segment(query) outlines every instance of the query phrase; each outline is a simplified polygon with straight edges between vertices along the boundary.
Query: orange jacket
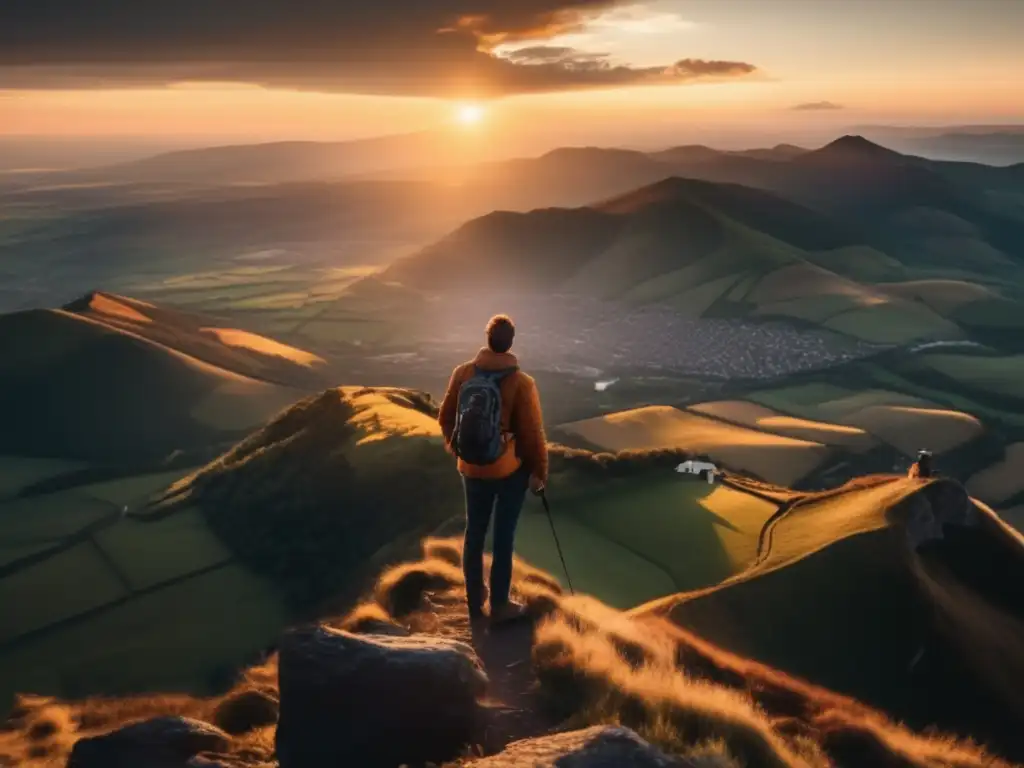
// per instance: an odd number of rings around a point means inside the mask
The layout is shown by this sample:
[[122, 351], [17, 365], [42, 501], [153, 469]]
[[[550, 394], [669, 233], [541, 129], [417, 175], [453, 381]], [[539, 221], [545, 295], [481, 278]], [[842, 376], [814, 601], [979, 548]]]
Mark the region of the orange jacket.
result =
[[[501, 457], [493, 464], [484, 466], [472, 465], [458, 459], [458, 470], [465, 477], [488, 479], [499, 479], [507, 477], [524, 465], [546, 484], [548, 471], [548, 452], [538, 391], [534, 379], [521, 370], [504, 378], [500, 384], [502, 405], [501, 422], [502, 430], [511, 434]], [[457, 413], [458, 396], [461, 386], [473, 376], [474, 365], [486, 370], [499, 370], [519, 365], [516, 357], [510, 353], [496, 353], [484, 347], [472, 361], [465, 363], [454, 370], [440, 408], [439, 423], [449, 452], [453, 452], [451, 446]]]

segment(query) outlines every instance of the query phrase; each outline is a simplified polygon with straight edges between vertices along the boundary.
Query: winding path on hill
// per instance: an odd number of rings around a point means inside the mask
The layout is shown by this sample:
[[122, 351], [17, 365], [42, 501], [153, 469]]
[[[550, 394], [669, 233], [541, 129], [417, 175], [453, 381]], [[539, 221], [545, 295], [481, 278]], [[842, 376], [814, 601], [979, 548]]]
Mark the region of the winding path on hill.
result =
[[796, 508], [810, 503], [856, 491], [874, 487], [890, 482], [899, 476], [893, 475], [871, 475], [859, 478], [856, 482], [823, 491], [811, 491], [804, 493], [794, 493], [791, 498], [783, 499], [760, 490], [757, 483], [737, 475], [723, 473], [720, 480], [723, 485], [777, 505], [777, 509], [764, 523], [759, 533], [756, 557], [748, 569], [755, 569], [764, 563], [771, 555], [775, 530], [783, 519]]
[[484, 623], [470, 623], [462, 595], [430, 595], [431, 609], [438, 622], [435, 633], [466, 643], [474, 649], [489, 679], [487, 699], [488, 716], [481, 746], [487, 755], [497, 753], [513, 741], [547, 734], [559, 724], [556, 719], [545, 715], [546, 710], [531, 660], [532, 654], [534, 622], [528, 619], [493, 628]]

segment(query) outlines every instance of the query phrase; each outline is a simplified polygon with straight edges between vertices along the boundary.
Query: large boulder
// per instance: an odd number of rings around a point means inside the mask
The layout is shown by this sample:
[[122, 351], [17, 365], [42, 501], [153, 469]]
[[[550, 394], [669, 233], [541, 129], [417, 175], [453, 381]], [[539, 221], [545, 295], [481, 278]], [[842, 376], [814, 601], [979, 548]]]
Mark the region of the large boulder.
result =
[[280, 646], [279, 667], [280, 714], [276, 736], [277, 753], [281, 768], [321, 768], [328, 765], [356, 765], [366, 768], [392, 768], [401, 764], [448, 760], [474, 739], [481, 717], [480, 697], [486, 692], [487, 679], [472, 649], [461, 642], [430, 636], [365, 635], [320, 626], [295, 630], [285, 635]]
[[201, 753], [227, 752], [231, 746], [231, 737], [221, 730], [205, 722], [178, 716], [169, 716], [151, 719], [131, 724], [106, 734], [78, 740], [74, 745], [67, 764], [67, 768], [162, 768], [184, 768], [192, 758]]
[[670, 756], [648, 743], [627, 727], [596, 726], [587, 729], [567, 732], [514, 742], [499, 754], [471, 763], [470, 768], [586, 768], [692, 768], [692, 763]]

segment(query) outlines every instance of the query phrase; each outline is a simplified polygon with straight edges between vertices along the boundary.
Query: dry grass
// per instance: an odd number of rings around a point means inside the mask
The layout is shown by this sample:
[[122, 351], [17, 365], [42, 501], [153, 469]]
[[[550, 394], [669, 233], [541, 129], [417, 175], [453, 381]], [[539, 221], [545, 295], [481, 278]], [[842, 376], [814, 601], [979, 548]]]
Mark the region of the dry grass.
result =
[[202, 327], [199, 332], [210, 334], [221, 343], [231, 347], [237, 347], [271, 357], [280, 357], [298, 365], [309, 367], [326, 364], [322, 358], [314, 354], [284, 344], [271, 339], [238, 329], [207, 327]]
[[435, 416], [400, 398], [402, 391], [388, 388], [366, 388], [347, 386], [339, 390], [352, 401], [354, 411], [349, 423], [361, 431], [360, 444], [381, 440], [391, 437], [417, 436], [441, 439], [441, 431]]
[[563, 425], [563, 430], [605, 450], [613, 451], [653, 449], [674, 447], [708, 455], [728, 466], [750, 472], [767, 480], [785, 485], [792, 485], [817, 467], [832, 451], [821, 443], [770, 434], [706, 418], [667, 406], [650, 406]]
[[[910, 732], [863, 705], [720, 649], [659, 617], [627, 615], [588, 597], [565, 598], [553, 577], [516, 560], [513, 590], [540, 619], [534, 634], [532, 661], [542, 692], [568, 728], [607, 723], [630, 726], [654, 744], [703, 768], [738, 768], [742, 766], [780, 768], [1009, 768], [1008, 764], [974, 746], [939, 735], [924, 736]], [[231, 765], [264, 766], [272, 761], [277, 668], [275, 656], [247, 670], [233, 690], [220, 697], [158, 696], [65, 703], [38, 697], [22, 697], [6, 731], [0, 731], [0, 761], [26, 768], [62, 767], [75, 740], [152, 716], [175, 714], [212, 722], [234, 734]], [[421, 560], [400, 565], [384, 573], [365, 601], [333, 624], [356, 630], [379, 631], [382, 623], [406, 630], [443, 632], [464, 609], [459, 542], [454, 539], [426, 539]]]
[[688, 407], [690, 411], [728, 422], [781, 435], [859, 451], [867, 450], [875, 445], [875, 441], [863, 430], [856, 427], [785, 416], [764, 406], [747, 401], [736, 400], [703, 403]]
[[574, 725], [612, 723], [627, 725], [667, 751], [687, 756], [698, 744], [719, 743], [742, 764], [762, 766], [867, 766], [928, 768], [1008, 765], [975, 746], [946, 737], [916, 735], [855, 701], [799, 681], [756, 663], [728, 653], [661, 619], [629, 619], [589, 599], [563, 600], [559, 609], [538, 627], [533, 657], [541, 683]]
[[914, 456], [918, 450], [926, 447], [936, 453], [948, 451], [980, 435], [985, 428], [976, 417], [957, 411], [945, 409], [887, 405], [868, 407], [843, 418], [844, 423], [861, 428], [896, 448], [908, 456]]

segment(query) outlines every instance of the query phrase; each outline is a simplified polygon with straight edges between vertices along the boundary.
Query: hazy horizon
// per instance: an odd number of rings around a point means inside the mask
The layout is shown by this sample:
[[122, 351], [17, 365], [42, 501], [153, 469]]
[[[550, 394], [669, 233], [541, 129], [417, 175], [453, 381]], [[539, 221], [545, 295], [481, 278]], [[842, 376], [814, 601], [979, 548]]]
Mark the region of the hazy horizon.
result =
[[[445, 3], [420, 4], [397, 25], [383, 11], [342, 7], [297, 15], [284, 4], [262, 2], [259, 14], [237, 18], [234, 27], [206, 15], [201, 3], [176, 9], [179, 18], [195, 18], [194, 30], [178, 24], [156, 5], [138, 4], [129, 15], [98, 9], [71, 33], [52, 20], [62, 15], [7, 6], [0, 12], [0, 138], [75, 139], [84, 147], [110, 141], [163, 148], [292, 140], [338, 141], [448, 127], [479, 142], [515, 140], [527, 154], [561, 145], [667, 146], [695, 142], [725, 148], [824, 142], [860, 125], [1024, 124], [1024, 105], [1017, 80], [1024, 58], [1013, 33], [1024, 25], [1024, 3], [927, 0], [849, 4], [781, 0], [775, 3], [686, 1], [546, 0], [511, 10], [496, 2], [479, 4], [479, 13]], [[468, 107], [476, 117], [461, 120]]]

